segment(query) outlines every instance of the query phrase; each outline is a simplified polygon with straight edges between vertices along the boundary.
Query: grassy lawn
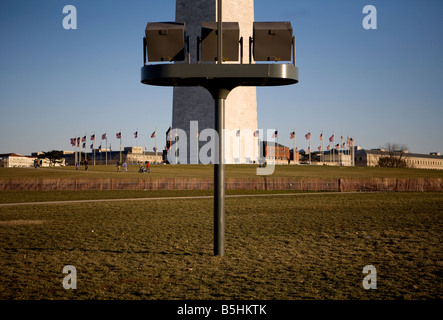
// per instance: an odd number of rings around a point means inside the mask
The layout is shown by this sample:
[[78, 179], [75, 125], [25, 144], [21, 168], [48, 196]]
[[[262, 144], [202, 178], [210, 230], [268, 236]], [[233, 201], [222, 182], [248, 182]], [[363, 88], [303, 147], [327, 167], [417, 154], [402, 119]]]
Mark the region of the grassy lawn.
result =
[[[226, 198], [226, 255], [221, 258], [212, 256], [213, 208], [211, 199], [163, 200], [0, 207], [0, 299], [436, 299], [442, 299], [443, 254], [441, 248], [443, 197], [441, 193], [373, 193], [342, 194], [300, 194], [285, 197], [233, 198]], [[102, 191], [94, 193], [64, 193], [57, 195], [42, 192], [31, 195], [32, 201], [59, 199], [110, 197], [141, 197], [144, 192], [116, 193]], [[65, 265], [74, 265], [78, 272], [77, 290], [64, 290], [62, 284], [65, 275], [62, 271]], [[377, 267], [377, 290], [363, 290], [362, 281], [365, 276], [362, 271], [365, 264]], [[11, 193], [6, 197], [23, 199], [25, 193]], [[312, 170], [294, 166], [293, 171]], [[359, 168], [350, 168], [349, 175]], [[80, 173], [63, 171], [66, 175]], [[164, 191], [165, 197], [172, 194]]]
[[[74, 167], [56, 168], [0, 168], [0, 179], [5, 178], [89, 178], [93, 179], [102, 178], [172, 178], [176, 177], [207, 178], [213, 178], [213, 165], [153, 165], [151, 168], [152, 175], [138, 173], [138, 166], [134, 165], [128, 165], [128, 172], [117, 172], [116, 166], [102, 166], [90, 166], [86, 172], [83, 167], [76, 171]], [[265, 177], [272, 178], [285, 177], [304, 178], [308, 177], [321, 178], [378, 178], [387, 177], [410, 178], [425, 178], [430, 177], [443, 178], [443, 170], [404, 169], [394, 168], [342, 167], [314, 166], [300, 165], [294, 166], [280, 165], [276, 166], [273, 174]], [[257, 177], [256, 172], [257, 165], [226, 165], [226, 178], [253, 178]]]

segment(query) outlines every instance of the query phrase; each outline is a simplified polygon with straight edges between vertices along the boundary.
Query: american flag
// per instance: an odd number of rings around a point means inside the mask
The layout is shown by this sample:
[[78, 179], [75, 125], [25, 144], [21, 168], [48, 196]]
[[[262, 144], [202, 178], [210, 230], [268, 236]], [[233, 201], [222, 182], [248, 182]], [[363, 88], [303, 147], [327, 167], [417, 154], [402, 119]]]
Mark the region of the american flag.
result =
[[121, 139], [121, 132], [117, 133], [116, 132], [116, 137], [117, 139]]
[[107, 133], [103, 134], [102, 135], [102, 140], [103, 140], [107, 139], [106, 134]]
[[338, 149], [339, 148], [339, 144], [336, 144], [335, 148]]
[[290, 139], [294, 139], [295, 137], [295, 132], [296, 131], [290, 133]]
[[318, 151], [321, 151], [321, 146], [319, 146], [318, 149]]
[[155, 131], [151, 134], [151, 138], [153, 138], [157, 135], [155, 135]]
[[134, 138], [137, 138], [138, 136], [138, 132], [136, 132], [138, 131], [134, 132]]
[[309, 131], [305, 136], [306, 140], [309, 140], [311, 137], [311, 135]]
[[236, 131], [236, 136], [239, 137], [240, 135], [240, 129]]
[[91, 141], [95, 141], [95, 134], [93, 134], [90, 139]]
[[153, 151], [157, 151], [157, 148], [155, 147], [153, 147]]
[[254, 135], [253, 133], [254, 137], [259, 137], [259, 130], [255, 130]]
[[100, 152], [102, 148], [101, 144], [98, 149]]
[[350, 137], [350, 146], [353, 146], [353, 142], [354, 142], [352, 137], [351, 139]]
[[71, 145], [74, 146], [75, 146], [76, 142], [76, 139], [74, 138], [69, 139], [71, 140]]
[[80, 137], [77, 137], [77, 147], [81, 146], [80, 145]]
[[82, 142], [86, 142], [86, 137], [85, 135], [82, 139]]
[[329, 139], [330, 142], [333, 142], [334, 140], [334, 135], [332, 135]]
[[91, 144], [90, 147], [90, 149], [93, 149], [93, 144]]
[[345, 149], [345, 143], [342, 144], [342, 149]]
[[273, 133], [272, 138], [274, 138], [278, 137], [278, 131], [277, 130]]
[[324, 140], [323, 139], [323, 134], [321, 132], [320, 137], [320, 141]]
[[328, 144], [327, 149], [328, 150], [330, 150], [330, 146]]
[[82, 146], [82, 148], [86, 148], [86, 143], [83, 143]]

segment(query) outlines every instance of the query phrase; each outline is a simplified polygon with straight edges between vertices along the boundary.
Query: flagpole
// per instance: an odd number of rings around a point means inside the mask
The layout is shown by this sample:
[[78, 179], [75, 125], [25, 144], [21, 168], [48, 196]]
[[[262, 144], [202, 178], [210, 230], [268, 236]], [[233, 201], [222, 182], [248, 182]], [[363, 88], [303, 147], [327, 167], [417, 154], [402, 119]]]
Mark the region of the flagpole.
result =
[[334, 142], [335, 138], [335, 133], [333, 134], [334, 138], [332, 142], [333, 142], [332, 149], [332, 161], [335, 166], [335, 150], [334, 152], [335, 148]]
[[107, 138], [107, 130], [105, 134], [106, 146], [105, 159], [105, 163], [107, 166], [107, 157], [108, 159], [107, 155], [108, 151], [108, 146], [107, 141], [108, 143]]
[[311, 138], [310, 129], [309, 131], [309, 165], [311, 165], [311, 151], [312, 153], [311, 146]]
[[[80, 153], [84, 152], [82, 151], [83, 149], [83, 138], [81, 137], [80, 152]], [[80, 164], [78, 165], [81, 165], [81, 161]]]
[[85, 134], [85, 149], [84, 147], [85, 151], [85, 164], [86, 166], [87, 156], [87, 134]]
[[77, 138], [75, 138], [74, 151], [74, 156], [75, 160], [74, 158], [75, 162], [74, 165], [76, 166], [78, 160], [77, 149]]
[[352, 143], [352, 150], [351, 148], [352, 158], [352, 166], [355, 166], [355, 149], [354, 147], [355, 143], [355, 139], [353, 136], [352, 140], [351, 145]]
[[[347, 143], [346, 141], [347, 145], [347, 149], [346, 154], [350, 156], [351, 159], [351, 157], [350, 153], [351, 153], [350, 147], [350, 143], [349, 136], [347, 136]], [[348, 164], [351, 165], [351, 163]]]
[[156, 132], [157, 128], [155, 128], [155, 137], [154, 135], [155, 141], [155, 162], [157, 165], [157, 139]]
[[[139, 149], [138, 150], [139, 146], [139, 142], [138, 144], [139, 139], [138, 128], [137, 129], [137, 143], [136, 141], [137, 145], [137, 164], [139, 164], [139, 157], [140, 155], [138, 151]], [[142, 154], [143, 152], [143, 147], [142, 149]]]
[[81, 166], [82, 152], [82, 138], [80, 134], [80, 143], [79, 148], [80, 152], [79, 150], [80, 154], [80, 161], [79, 166]]
[[279, 137], [278, 132], [278, 128], [277, 131], [277, 159], [276, 164], [278, 164], [279, 154], [279, 148], [278, 145], [279, 147], [278, 139], [278, 135]]
[[343, 165], [343, 149], [342, 151], [343, 147], [343, 135], [341, 135], [340, 142], [340, 154], [339, 152], [340, 158], [340, 165]]
[[296, 142], [296, 132], [294, 127], [294, 141], [293, 156], [293, 164], [295, 164], [295, 158]]
[[347, 140], [348, 150], [347, 155], [351, 155], [350, 143], [350, 139], [348, 135]]
[[74, 158], [75, 162], [74, 165], [76, 166], [78, 160], [77, 149], [77, 138], [75, 137], [74, 152]]
[[322, 162], [324, 162], [324, 141], [323, 130], [321, 136], [322, 136], [321, 145], [321, 150], [322, 148], [321, 152], [322, 158]]
[[95, 139], [96, 133], [94, 132], [93, 148], [93, 153], [94, 161], [93, 159], [94, 166], [96, 165], [96, 161], [95, 150]]
[[[295, 149], [297, 149], [296, 144], [296, 133], [294, 128], [294, 143]], [[294, 165], [295, 163], [295, 153], [294, 155]]]

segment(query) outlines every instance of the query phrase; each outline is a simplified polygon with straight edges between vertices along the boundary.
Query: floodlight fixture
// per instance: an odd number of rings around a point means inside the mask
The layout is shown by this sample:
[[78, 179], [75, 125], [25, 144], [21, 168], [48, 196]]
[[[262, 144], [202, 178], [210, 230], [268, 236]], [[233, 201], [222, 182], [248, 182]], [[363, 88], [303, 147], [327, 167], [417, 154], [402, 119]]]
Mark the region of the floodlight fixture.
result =
[[[239, 61], [239, 45], [242, 39], [240, 41], [240, 31], [238, 22], [222, 22], [222, 29], [223, 40], [222, 49], [223, 47], [222, 61]], [[202, 22], [201, 31], [201, 39], [196, 40], [198, 45], [201, 43], [201, 61], [218, 61], [217, 43], [218, 27], [218, 22]]]
[[[293, 29], [290, 22], [253, 22], [253, 39], [250, 39], [250, 44], [253, 43], [253, 55], [255, 61], [291, 61], [291, 54], [294, 54], [294, 66], [295, 64], [295, 41], [293, 35]], [[250, 55], [251, 53], [251, 46], [250, 48]]]
[[147, 54], [149, 62], [172, 61], [185, 61], [185, 22], [151, 22], [146, 25], [145, 33], [144, 48], [147, 47]]

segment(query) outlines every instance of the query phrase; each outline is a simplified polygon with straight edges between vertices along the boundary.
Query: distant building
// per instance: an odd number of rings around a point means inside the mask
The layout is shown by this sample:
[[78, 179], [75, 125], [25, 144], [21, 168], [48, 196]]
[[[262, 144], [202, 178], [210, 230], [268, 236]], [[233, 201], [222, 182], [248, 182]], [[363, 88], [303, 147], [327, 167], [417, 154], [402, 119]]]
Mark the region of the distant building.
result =
[[[144, 164], [147, 160], [151, 163], [156, 163], [154, 162], [160, 163], [163, 161], [162, 156], [162, 152], [160, 151], [155, 152], [151, 152], [143, 151], [143, 147], [125, 147], [124, 150], [126, 157], [125, 159], [128, 164], [136, 164], [140, 162]], [[123, 157], [123, 153], [122, 151], [122, 155]]]
[[18, 154], [12, 153], [9, 153], [5, 154], [0, 154], [0, 167], [33, 167], [34, 165], [34, 161], [37, 160], [37, 157], [29, 156], [25, 156]]
[[[410, 152], [405, 151], [402, 156], [406, 163], [408, 167], [413, 168], [424, 169], [428, 169], [443, 170], [443, 157], [437, 152], [426, 154], [408, 153]], [[380, 157], [389, 157], [390, 153], [384, 149], [372, 149], [370, 150], [363, 149], [355, 151], [355, 166], [366, 166], [373, 167], [378, 166]]]
[[321, 154], [320, 155], [320, 162], [321, 162], [326, 165], [349, 166], [352, 166], [352, 157], [350, 153], [335, 151], [337, 152], [334, 152], [326, 151]]
[[[162, 151], [155, 152], [151, 152], [143, 151], [143, 147], [126, 147], [121, 151], [122, 162], [126, 162], [128, 164], [132, 164], [145, 163], [147, 160], [151, 163], [162, 163]], [[95, 160], [95, 165], [102, 165], [106, 164], [111, 165], [115, 165], [120, 159], [120, 150], [116, 151], [103, 149], [96, 149], [86, 154], [89, 165], [93, 165]], [[75, 165], [76, 157], [80, 156], [73, 153], [64, 155], [65, 160], [66, 158], [67, 165]], [[83, 151], [81, 154], [81, 159], [80, 163], [84, 165], [85, 158], [85, 154]]]
[[298, 164], [300, 161], [300, 154], [297, 148], [296, 148], [294, 153], [294, 148], [293, 148], [289, 150], [290, 154], [290, 159], [293, 164]]
[[286, 164], [290, 161], [294, 163], [299, 163], [299, 152], [292, 149], [291, 150], [287, 147], [278, 143], [273, 142], [263, 141], [261, 144], [264, 159], [269, 162], [283, 163]]
[[31, 156], [26, 156], [14, 153], [9, 153], [7, 154], [0, 154], [0, 167], [33, 167], [37, 164], [39, 167], [62, 166], [66, 165], [64, 159], [57, 161], [54, 165], [49, 159], [45, 158], [39, 159], [37, 154], [35, 153]]

